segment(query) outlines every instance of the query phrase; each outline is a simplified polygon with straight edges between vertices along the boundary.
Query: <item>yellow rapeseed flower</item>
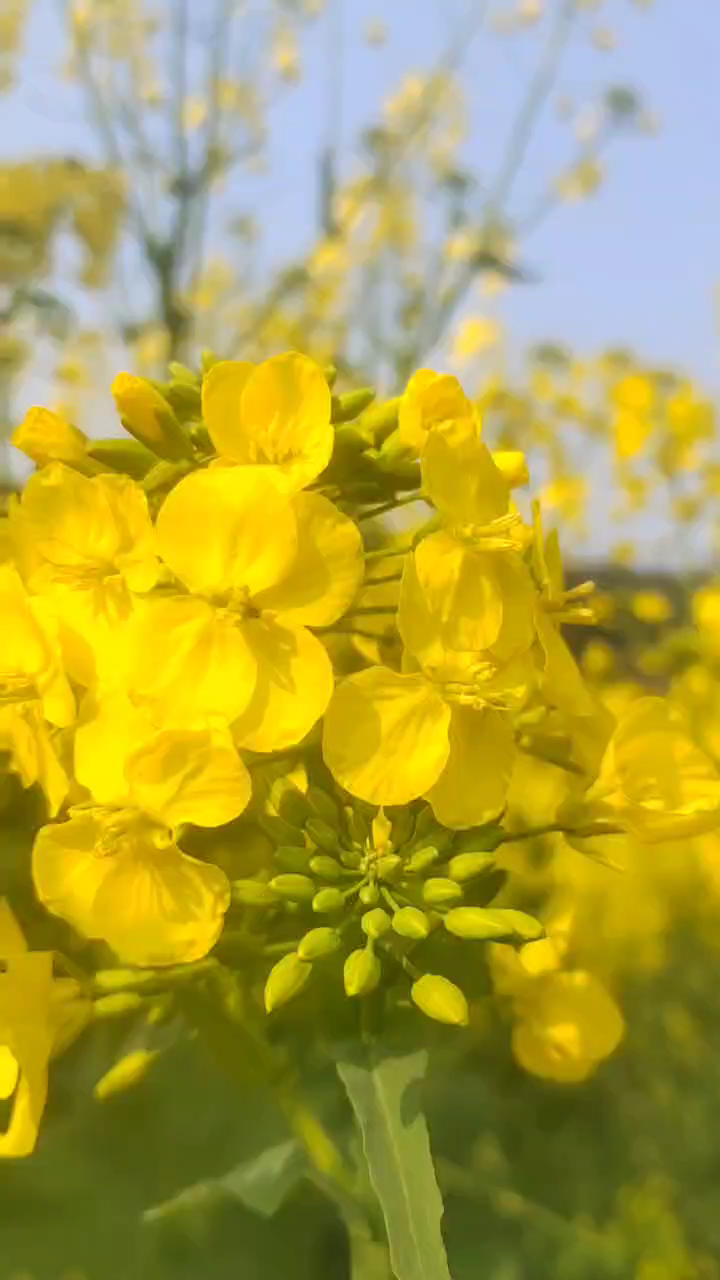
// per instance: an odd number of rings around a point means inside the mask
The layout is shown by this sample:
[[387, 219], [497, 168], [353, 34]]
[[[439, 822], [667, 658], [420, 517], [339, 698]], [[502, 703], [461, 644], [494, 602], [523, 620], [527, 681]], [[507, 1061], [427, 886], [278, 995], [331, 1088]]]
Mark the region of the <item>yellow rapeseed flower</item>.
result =
[[0, 614], [4, 622], [0, 635], [0, 749], [10, 753], [11, 766], [19, 775], [25, 787], [39, 782], [45, 792], [51, 812], [56, 813], [65, 797], [68, 781], [53, 742], [52, 728], [67, 728], [75, 718], [75, 700], [61, 663], [58, 643], [53, 633], [52, 620], [45, 615], [42, 602], [28, 596], [13, 564], [0, 564]]
[[82, 998], [77, 984], [72, 979], [54, 979], [52, 952], [28, 952], [23, 935], [6, 901], [0, 899], [0, 1041], [0, 1099], [11, 1102], [9, 1125], [0, 1135], [0, 1157], [19, 1157], [28, 1155], [34, 1150], [48, 1089], [48, 1067], [51, 1056], [64, 1048], [82, 1028], [89, 1013], [89, 1003]]
[[334, 443], [334, 433], [331, 421], [331, 393], [323, 372], [309, 357], [292, 352], [255, 364], [241, 361], [221, 361], [212, 366], [202, 383], [202, 409], [204, 422], [221, 459], [227, 463], [271, 468], [288, 490], [302, 489], [316, 478], [329, 463]]
[[280, 491], [274, 472], [254, 467], [232, 467], [197, 472], [185, 478], [170, 492], [157, 518], [157, 541], [163, 560], [189, 592], [149, 601], [130, 628], [128, 679], [133, 698], [146, 704], [162, 723], [188, 727], [214, 722], [232, 724], [237, 745], [262, 752], [277, 749], [299, 742], [325, 710], [333, 689], [333, 668], [324, 645], [306, 628], [329, 625], [345, 611], [357, 590], [363, 571], [361, 536], [355, 524], [318, 493], [300, 493], [292, 497]]
[[45, 599], [60, 622], [60, 636], [68, 672], [81, 684], [90, 685], [97, 676], [100, 665], [112, 669], [123, 625], [133, 611], [136, 593], [147, 592], [156, 584], [159, 568], [145, 495], [136, 483], [126, 476], [105, 474], [89, 478], [61, 464], [53, 463], [30, 478], [19, 501], [10, 509], [11, 529], [21, 570], [31, 592]]
[[221, 868], [192, 858], [177, 847], [177, 831], [185, 822], [208, 827], [220, 826], [238, 816], [249, 802], [251, 787], [249, 776], [227, 735], [205, 731], [155, 730], [142, 713], [116, 696], [76, 731], [75, 775], [93, 799], [71, 809], [67, 821], [40, 828], [33, 851], [33, 876], [38, 897], [48, 909], [72, 923], [81, 934], [106, 941], [124, 964], [159, 965], [187, 962], [203, 957], [218, 938], [230, 899], [228, 880]]
[[694, 742], [677, 710], [660, 698], [645, 697], [635, 700], [620, 718], [606, 750], [598, 778], [585, 797], [591, 812], [618, 824], [644, 842], [654, 842], [702, 834], [720, 827], [720, 776], [713, 762]]

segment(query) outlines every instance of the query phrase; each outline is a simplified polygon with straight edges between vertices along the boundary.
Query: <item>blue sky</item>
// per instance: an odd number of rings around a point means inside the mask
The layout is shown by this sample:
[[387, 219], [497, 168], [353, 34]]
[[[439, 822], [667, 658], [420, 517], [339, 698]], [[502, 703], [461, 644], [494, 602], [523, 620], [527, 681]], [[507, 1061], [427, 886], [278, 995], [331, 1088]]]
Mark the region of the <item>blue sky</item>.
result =
[[[720, 0], [657, 0], [648, 8], [630, 0], [606, 0], [585, 13], [566, 52], [557, 85], [536, 130], [512, 197], [510, 212], [521, 217], [573, 153], [572, 135], [558, 121], [554, 106], [561, 94], [581, 106], [593, 101], [606, 85], [633, 85], [661, 124], [657, 137], [620, 139], [607, 154], [607, 178], [597, 197], [582, 204], [562, 205], [521, 245], [520, 257], [539, 277], [538, 283], [511, 289], [496, 305], [507, 327], [510, 349], [518, 353], [536, 341], [556, 340], [589, 357], [610, 346], [628, 346], [647, 364], [684, 369], [712, 393], [718, 390], [720, 251], [720, 163], [718, 159]], [[268, 172], [252, 177], [241, 172], [226, 197], [259, 217], [265, 234], [260, 252], [266, 265], [294, 258], [312, 243], [315, 231], [317, 154], [328, 132], [328, 103], [333, 98], [332, 129], [341, 146], [344, 179], [353, 174], [357, 133], [378, 118], [383, 102], [405, 75], [431, 71], [459, 23], [484, 0], [327, 0], [325, 16], [309, 30], [302, 47], [304, 77], [299, 87], [284, 95], [271, 113]], [[36, 0], [19, 89], [6, 100], [5, 116], [13, 126], [3, 135], [2, 151], [17, 158], [55, 152], [93, 157], [93, 145], [79, 94], [67, 81], [58, 94], [51, 77], [61, 63], [61, 29], [54, 0]], [[545, 0], [546, 18], [518, 38], [499, 40], [481, 28], [466, 52], [461, 68], [471, 119], [463, 160], [491, 185], [507, 141], [508, 132], [559, 0]], [[634, 530], [650, 559], [684, 557], [662, 515], [645, 513]], [[620, 533], [606, 517], [607, 475], [593, 472], [592, 541], [598, 551], [609, 548]], [[382, 19], [389, 35], [381, 49], [370, 48], [362, 36], [368, 20]], [[590, 36], [598, 26], [613, 30], [618, 46], [612, 54], [597, 51]], [[334, 78], [328, 71], [328, 50], [343, 50]], [[489, 0], [488, 11], [512, 7], [521, 0]], [[247, 0], [263, 21], [268, 0]], [[116, 421], [109, 398], [97, 421]], [[51, 392], [36, 385], [31, 398], [44, 400]], [[192, 0], [196, 13], [207, 13], [206, 0]], [[475, 312], [489, 304], [472, 301]]]
[[[635, 84], [662, 123], [657, 138], [619, 141], [608, 154], [608, 179], [596, 199], [560, 208], [524, 243], [522, 256], [541, 277], [539, 284], [513, 290], [501, 306], [515, 346], [553, 337], [588, 352], [609, 345], [628, 345], [650, 362], [680, 365], [709, 385], [717, 385], [716, 293], [720, 277], [720, 164], [718, 160], [720, 5], [714, 0], [657, 0], [648, 10], [628, 0], [608, 0], [585, 15], [566, 54], [556, 93], [587, 102], [604, 83]], [[352, 165], [351, 139], [376, 115], [384, 98], [407, 72], [429, 70], [470, 5], [459, 0], [340, 0], [343, 93], [337, 131], [344, 144], [347, 173]], [[326, 129], [328, 92], [326, 16], [304, 42], [305, 81], [274, 110], [270, 175], [249, 188], [248, 201], [262, 209], [271, 257], [290, 255], [310, 237], [316, 202], [312, 181], [317, 144]], [[87, 152], [91, 147], [80, 101], [67, 89], [59, 100], [50, 87], [47, 74], [57, 65], [59, 28], [52, 0], [38, 0], [30, 29], [22, 90], [4, 108], [13, 128], [3, 137], [3, 150], [18, 156], [38, 151]], [[499, 41], [481, 30], [467, 50], [462, 70], [472, 112], [466, 159], [491, 180], [520, 95], [537, 60], [544, 25], [538, 24], [521, 37]], [[558, 126], [551, 106], [537, 130], [515, 192], [514, 211], [526, 210], [549, 177], [567, 156], [568, 134]], [[362, 38], [364, 25], [371, 18], [382, 18], [389, 36], [381, 50], [370, 49]], [[588, 36], [597, 25], [612, 28], [618, 47], [612, 54], [597, 52]], [[560, 0], [545, 0], [550, 14]]]

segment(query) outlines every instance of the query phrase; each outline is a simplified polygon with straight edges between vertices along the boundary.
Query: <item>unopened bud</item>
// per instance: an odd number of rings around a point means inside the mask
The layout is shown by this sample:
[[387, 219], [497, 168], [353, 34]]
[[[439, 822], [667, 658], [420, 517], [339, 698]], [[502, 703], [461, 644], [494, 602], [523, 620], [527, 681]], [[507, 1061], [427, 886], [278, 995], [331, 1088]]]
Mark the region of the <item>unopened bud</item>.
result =
[[310, 859], [310, 868], [314, 875], [327, 879], [336, 880], [342, 876], [342, 868], [339, 862], [328, 855], [316, 855]]
[[340, 850], [340, 860], [344, 867], [349, 869], [356, 870], [360, 868], [363, 860], [361, 853], [357, 850]]
[[376, 870], [379, 877], [386, 880], [391, 879], [395, 875], [402, 865], [402, 858], [396, 854], [386, 854], [377, 859], [375, 863]]
[[282, 846], [275, 850], [273, 857], [276, 863], [286, 871], [301, 873], [308, 870], [310, 854], [308, 848], [302, 847]]
[[258, 823], [278, 846], [302, 847], [305, 843], [303, 830], [281, 817], [271, 814], [262, 813], [258, 818]]
[[427, 915], [416, 907], [408, 906], [400, 909], [393, 915], [392, 926], [395, 932], [406, 938], [417, 940], [427, 937], [430, 931], [430, 925]]
[[392, 827], [391, 821], [384, 812], [382, 806], [372, 821], [372, 843], [374, 848], [378, 850], [383, 849], [387, 846], [390, 839]]
[[114, 1065], [95, 1085], [93, 1091], [94, 1097], [99, 1100], [104, 1100], [113, 1095], [123, 1091], [140, 1081], [147, 1073], [153, 1062], [159, 1054], [159, 1050], [140, 1049], [127, 1054]]
[[232, 900], [242, 905], [261, 907], [275, 905], [278, 900], [278, 894], [270, 885], [261, 881], [250, 879], [243, 879], [232, 882]]
[[411, 854], [405, 865], [408, 871], [417, 873], [422, 872], [432, 866], [439, 858], [439, 850], [433, 846], [426, 846]]
[[96, 1000], [93, 1005], [93, 1016], [97, 1019], [120, 1017], [133, 1013], [145, 1006], [146, 1001], [138, 992], [117, 992], [117, 993], [104, 996]]
[[268, 1013], [283, 1005], [296, 996], [303, 989], [310, 977], [312, 969], [311, 964], [293, 952], [277, 962], [269, 973], [265, 986], [264, 997], [265, 1008]]
[[127, 431], [159, 457], [169, 461], [174, 461], [191, 456], [190, 445], [170, 405], [161, 393], [146, 379], [127, 373], [121, 373], [114, 380], [111, 390], [123, 424]]
[[346, 994], [350, 997], [362, 996], [370, 993], [377, 986], [381, 976], [381, 964], [371, 949], [360, 949], [351, 953], [346, 959], [344, 969], [344, 982]]
[[327, 887], [317, 892], [312, 899], [312, 907], [313, 911], [319, 914], [327, 914], [342, 910], [345, 904], [345, 899], [343, 893], [338, 889], [331, 887]]
[[318, 786], [311, 785], [307, 787], [306, 800], [317, 816], [321, 819], [330, 827], [337, 831], [340, 829], [340, 814], [337, 805], [330, 795]]
[[450, 859], [448, 865], [448, 873], [451, 879], [460, 883], [466, 882], [487, 871], [495, 865], [495, 859], [492, 853], [484, 852], [468, 852], [458, 854]]
[[361, 886], [359, 893], [359, 899], [362, 904], [367, 906], [372, 905], [378, 901], [379, 897], [379, 890], [377, 884], [373, 882], [370, 882]]
[[441, 877], [434, 877], [427, 880], [423, 885], [423, 899], [430, 906], [440, 906], [458, 902], [463, 898], [463, 892], [459, 884], [453, 880]]
[[309, 931], [298, 943], [297, 954], [301, 960], [312, 961], [334, 953], [340, 948], [342, 940], [340, 934], [334, 929], [327, 927], [319, 927]]
[[117, 438], [92, 441], [87, 450], [89, 456], [97, 462], [98, 468], [120, 472], [138, 480], [143, 480], [156, 462], [156, 456], [138, 440]]
[[543, 935], [543, 926], [531, 916], [523, 912], [511, 909], [503, 909], [468, 907], [460, 907], [450, 910], [443, 920], [446, 929], [457, 937], [476, 940], [516, 937], [526, 940], [536, 939]]
[[366, 912], [361, 919], [361, 926], [366, 936], [374, 939], [379, 937], [386, 933], [391, 929], [392, 925], [391, 917], [384, 909], [377, 907]]
[[300, 874], [287, 873], [274, 877], [270, 882], [270, 887], [280, 896], [294, 902], [308, 902], [312, 900], [315, 894], [316, 886], [310, 877]]
[[416, 981], [411, 988], [411, 998], [418, 1008], [427, 1016], [435, 1020], [449, 1025], [464, 1026], [468, 1024], [469, 1018], [468, 1003], [462, 991], [454, 983], [439, 975], [426, 974]]
[[332, 423], [337, 424], [352, 421], [371, 405], [377, 395], [373, 388], [365, 387], [341, 395], [332, 397]]
[[318, 847], [330, 853], [338, 852], [338, 831], [320, 818], [315, 817], [308, 819], [305, 830]]

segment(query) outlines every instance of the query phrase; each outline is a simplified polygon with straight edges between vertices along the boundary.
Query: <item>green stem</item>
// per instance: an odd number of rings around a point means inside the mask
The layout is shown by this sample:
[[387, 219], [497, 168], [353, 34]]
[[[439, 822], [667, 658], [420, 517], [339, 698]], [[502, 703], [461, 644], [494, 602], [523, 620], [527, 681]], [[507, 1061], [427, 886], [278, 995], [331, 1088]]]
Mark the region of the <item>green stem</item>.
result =
[[397, 574], [389, 574], [376, 578], [367, 578], [364, 584], [365, 588], [373, 587], [392, 582], [400, 581], [402, 577], [402, 573]]
[[406, 555], [412, 548], [410, 544], [406, 547], [400, 548], [380, 548], [364, 552], [364, 557], [366, 561], [372, 561], [377, 559], [381, 559]]
[[423, 500], [422, 494], [417, 491], [403, 497], [394, 499], [378, 505], [360, 514], [356, 518], [359, 522], [377, 517], [403, 507]]
[[398, 612], [395, 606], [362, 606], [349, 610], [343, 617], [351, 618], [355, 616], [368, 615], [394, 615]]
[[504, 833], [500, 843], [506, 843], [538, 838], [551, 834], [562, 834], [581, 839], [591, 838], [595, 836], [624, 834], [623, 828], [609, 824], [600, 823], [578, 828], [569, 828], [559, 823], [552, 823], [533, 828], [529, 828], [521, 831]]

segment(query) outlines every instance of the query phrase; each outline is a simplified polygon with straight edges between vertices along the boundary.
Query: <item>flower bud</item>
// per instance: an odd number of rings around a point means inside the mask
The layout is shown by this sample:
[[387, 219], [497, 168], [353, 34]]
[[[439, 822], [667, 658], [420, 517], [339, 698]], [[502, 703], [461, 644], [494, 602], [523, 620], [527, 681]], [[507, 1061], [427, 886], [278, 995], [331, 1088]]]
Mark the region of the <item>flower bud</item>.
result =
[[377, 859], [375, 863], [376, 870], [379, 877], [386, 880], [391, 879], [396, 873], [402, 865], [402, 858], [396, 854], [386, 854]]
[[368, 994], [377, 986], [381, 976], [381, 966], [379, 961], [372, 950], [368, 948], [354, 951], [346, 958], [344, 969], [344, 982], [346, 994], [350, 997], [362, 996]]
[[359, 869], [362, 864], [362, 856], [358, 850], [340, 850], [340, 860], [344, 867], [355, 870]]
[[427, 937], [430, 931], [430, 924], [427, 915], [416, 907], [408, 906], [400, 909], [393, 915], [392, 926], [395, 932], [406, 938], [417, 940]]
[[114, 380], [111, 390], [123, 424], [126, 430], [159, 457], [172, 461], [192, 456], [190, 445], [169, 403], [149, 380], [127, 373], [121, 373]]
[[379, 937], [386, 933], [391, 928], [392, 924], [391, 917], [383, 908], [377, 907], [363, 914], [361, 921], [361, 926], [366, 936], [374, 939]]
[[310, 859], [309, 865], [314, 875], [327, 879], [336, 880], [340, 878], [342, 874], [342, 869], [339, 863], [333, 858], [328, 855], [316, 855]]
[[338, 424], [351, 421], [359, 416], [376, 399], [376, 393], [373, 388], [365, 387], [341, 395], [332, 397], [332, 424]]
[[439, 850], [430, 844], [414, 852], [408, 859], [405, 865], [408, 872], [420, 873], [427, 869], [437, 861], [439, 857]]
[[309, 850], [304, 847], [282, 846], [275, 850], [273, 857], [276, 863], [286, 871], [299, 873], [308, 871], [310, 859]]
[[342, 940], [340, 934], [334, 929], [327, 927], [318, 927], [305, 934], [298, 944], [297, 955], [302, 961], [312, 961], [334, 953], [341, 945]]
[[345, 904], [345, 899], [343, 893], [338, 889], [331, 887], [327, 887], [317, 892], [312, 899], [312, 908], [314, 912], [322, 914], [335, 912], [342, 910]]
[[362, 904], [368, 906], [377, 902], [379, 898], [379, 890], [376, 883], [370, 882], [362, 886], [359, 891], [359, 899]]
[[296, 826], [282, 817], [272, 814], [262, 813], [258, 818], [258, 823], [278, 846], [305, 847], [304, 833], [301, 827]]
[[413, 835], [415, 822], [413, 813], [409, 807], [403, 807], [393, 816], [392, 823], [391, 842], [394, 848], [400, 848], [410, 841]]
[[27, 411], [24, 419], [11, 436], [11, 443], [27, 455], [39, 468], [57, 460], [88, 475], [96, 473], [100, 469], [88, 458], [87, 447], [90, 442], [83, 432], [69, 423], [60, 415], [44, 407], [34, 406]]
[[312, 879], [305, 875], [289, 873], [274, 877], [270, 882], [270, 887], [282, 897], [295, 902], [302, 902], [311, 901], [315, 894], [316, 887]]
[[261, 907], [277, 904], [278, 893], [268, 884], [258, 880], [248, 879], [243, 879], [232, 882], [232, 900], [242, 905]]
[[441, 877], [436, 877], [427, 879], [423, 885], [423, 900], [430, 906], [440, 906], [458, 902], [463, 898], [462, 888], [454, 880]]
[[459, 907], [448, 912], [445, 916], [443, 922], [448, 931], [460, 938], [477, 940], [516, 937], [529, 940], [541, 937], [544, 931], [542, 925], [530, 915], [518, 910], [470, 907]]
[[270, 1013], [296, 996], [306, 984], [311, 974], [312, 966], [293, 952], [285, 956], [274, 965], [267, 978], [264, 994], [265, 1010]]
[[318, 847], [330, 853], [336, 853], [338, 849], [338, 831], [319, 817], [308, 818], [305, 828], [307, 833]]
[[146, 1005], [146, 1001], [138, 992], [127, 992], [123, 991], [101, 997], [93, 1003], [93, 1016], [97, 1019], [120, 1017], [136, 1012]]
[[370, 835], [370, 824], [366, 819], [365, 815], [356, 808], [351, 808], [347, 814], [347, 827], [352, 840], [359, 846], [364, 846]]
[[472, 879], [493, 867], [495, 863], [494, 854], [487, 852], [468, 852], [458, 854], [450, 859], [448, 865], [448, 874], [451, 879], [459, 883], [463, 883]]
[[87, 451], [89, 457], [96, 461], [98, 470], [109, 470], [121, 472], [137, 480], [142, 480], [156, 463], [156, 456], [138, 440], [118, 438], [90, 441]]
[[468, 1024], [469, 1012], [467, 1000], [463, 993], [454, 983], [439, 975], [426, 974], [416, 981], [411, 988], [411, 998], [418, 1008], [427, 1016], [435, 1020], [449, 1025], [464, 1026]]
[[371, 827], [373, 847], [378, 850], [383, 849], [387, 846], [390, 839], [392, 827], [391, 820], [386, 816], [382, 806], [372, 821]]
[[318, 786], [310, 785], [307, 789], [306, 797], [307, 801], [314, 813], [328, 825], [336, 831], [340, 830], [340, 817], [338, 806], [328, 793]]
[[94, 1097], [99, 1100], [103, 1100], [130, 1087], [141, 1080], [147, 1073], [154, 1060], [159, 1055], [159, 1050], [140, 1049], [124, 1055], [95, 1085], [93, 1091]]

